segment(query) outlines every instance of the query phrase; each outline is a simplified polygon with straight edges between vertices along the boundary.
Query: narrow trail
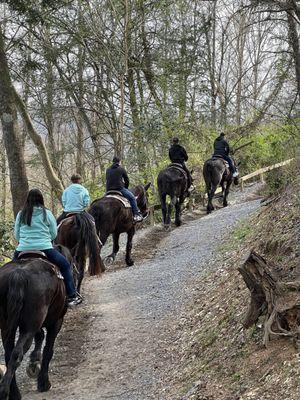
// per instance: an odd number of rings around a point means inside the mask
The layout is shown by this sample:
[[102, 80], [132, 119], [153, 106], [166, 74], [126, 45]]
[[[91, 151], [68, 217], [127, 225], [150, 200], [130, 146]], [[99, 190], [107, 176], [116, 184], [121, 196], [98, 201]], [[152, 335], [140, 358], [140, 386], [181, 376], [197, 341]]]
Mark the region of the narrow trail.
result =
[[254, 189], [250, 189], [245, 194], [236, 193], [231, 196], [231, 206], [216, 211], [210, 215], [189, 222], [165, 235], [160, 228], [139, 233], [142, 244], [149, 247], [156, 244], [156, 250], [150, 259], [142, 261], [136, 256], [136, 266], [107, 273], [100, 279], [90, 278], [85, 280], [83, 291], [86, 297], [84, 305], [68, 313], [64, 326], [57, 343], [50, 376], [53, 386], [50, 392], [43, 394], [35, 392], [35, 384], [26, 379], [22, 388], [25, 400], [96, 400], [105, 399], [136, 400], [157, 399], [168, 400], [168, 378], [171, 371], [180, 365], [176, 353], [168, 351], [178, 334], [172, 327], [179, 322], [180, 314], [191, 298], [193, 281], [213, 265], [214, 256], [220, 247], [222, 240], [233, 228], [235, 224], [246, 218], [259, 207], [259, 199], [245, 201]]

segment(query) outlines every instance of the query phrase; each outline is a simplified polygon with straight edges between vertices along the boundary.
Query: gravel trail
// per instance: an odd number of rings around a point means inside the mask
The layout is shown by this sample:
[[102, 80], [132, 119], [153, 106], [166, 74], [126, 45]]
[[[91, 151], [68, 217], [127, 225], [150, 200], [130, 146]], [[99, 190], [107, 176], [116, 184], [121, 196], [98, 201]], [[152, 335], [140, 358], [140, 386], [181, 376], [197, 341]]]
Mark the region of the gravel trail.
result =
[[[156, 244], [156, 252], [150, 260], [144, 261], [137, 259], [134, 267], [121, 269], [104, 274], [101, 279], [89, 278], [85, 280], [83, 291], [86, 297], [84, 305], [68, 313], [63, 330], [59, 337], [55, 351], [50, 378], [53, 386], [50, 392], [43, 394], [35, 392], [34, 383], [29, 383], [27, 378], [22, 388], [25, 400], [89, 400], [112, 399], [126, 400], [169, 399], [166, 389], [169, 372], [179, 363], [174, 352], [167, 352], [170, 345], [176, 340], [172, 327], [179, 317], [180, 313], [189, 302], [192, 295], [190, 288], [194, 279], [200, 276], [213, 264], [214, 256], [220, 247], [222, 240], [238, 222], [246, 218], [259, 208], [259, 199], [246, 201], [253, 189], [249, 188], [245, 194], [233, 193], [230, 207], [220, 209], [209, 215], [186, 223], [181, 227], [173, 230], [161, 239], [160, 227], [156, 231], [146, 230], [138, 235], [145, 245]], [[155, 240], [156, 234], [159, 239]]]

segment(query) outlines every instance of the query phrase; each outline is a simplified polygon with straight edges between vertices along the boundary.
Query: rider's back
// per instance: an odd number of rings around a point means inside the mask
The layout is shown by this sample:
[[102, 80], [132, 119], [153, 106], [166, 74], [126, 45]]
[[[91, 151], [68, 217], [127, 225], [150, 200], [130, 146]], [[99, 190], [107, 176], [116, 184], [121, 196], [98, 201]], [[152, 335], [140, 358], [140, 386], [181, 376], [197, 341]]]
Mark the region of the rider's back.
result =
[[175, 163], [177, 162], [181, 163], [187, 161], [188, 159], [188, 157], [186, 151], [183, 146], [182, 146], [179, 144], [172, 144], [169, 150], [169, 157], [171, 161]]
[[57, 234], [57, 228], [56, 221], [53, 215], [50, 210], [44, 209], [41, 207], [33, 207], [32, 217], [30, 226], [25, 223], [21, 222], [21, 212], [18, 213], [15, 224], [15, 236], [19, 243], [16, 251], [37, 250], [44, 250], [52, 248], [52, 240], [54, 240]]
[[224, 139], [224, 137], [220, 135], [221, 136], [217, 137], [214, 143], [214, 155], [226, 156], [229, 155], [229, 146], [228, 142]]
[[106, 170], [106, 189], [107, 191], [120, 190], [124, 188], [128, 188], [129, 180], [126, 172], [125, 169], [118, 164], [114, 164]]
[[90, 201], [90, 197], [88, 192], [86, 188], [80, 184], [78, 183], [72, 183], [71, 185], [67, 187], [63, 193], [62, 197], [62, 201], [65, 213], [66, 212], [76, 212], [83, 211], [88, 205]]

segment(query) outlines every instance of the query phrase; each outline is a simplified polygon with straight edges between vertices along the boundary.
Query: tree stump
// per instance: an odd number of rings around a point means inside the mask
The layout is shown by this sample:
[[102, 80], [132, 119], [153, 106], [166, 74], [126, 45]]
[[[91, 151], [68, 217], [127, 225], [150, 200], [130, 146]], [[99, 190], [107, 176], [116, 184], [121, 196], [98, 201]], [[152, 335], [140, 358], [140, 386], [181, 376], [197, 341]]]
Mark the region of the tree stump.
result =
[[256, 323], [260, 316], [264, 315], [264, 333], [263, 342], [266, 347], [272, 337], [281, 336], [292, 338], [295, 345], [298, 345], [298, 341], [300, 337], [300, 281], [290, 282], [285, 282], [278, 272], [273, 268], [258, 254], [251, 250], [242, 266], [238, 268], [250, 292], [251, 296], [249, 307], [243, 324], [246, 329], [250, 327]]

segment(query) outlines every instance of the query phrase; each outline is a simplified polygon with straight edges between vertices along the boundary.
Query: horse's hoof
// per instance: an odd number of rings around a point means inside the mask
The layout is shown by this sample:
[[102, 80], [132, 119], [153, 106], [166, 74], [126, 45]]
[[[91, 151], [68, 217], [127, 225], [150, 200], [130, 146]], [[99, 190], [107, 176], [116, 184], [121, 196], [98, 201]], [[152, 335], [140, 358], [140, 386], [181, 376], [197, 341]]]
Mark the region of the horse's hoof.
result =
[[49, 380], [48, 379], [44, 381], [40, 381], [38, 382], [38, 386], [37, 388], [39, 392], [44, 392], [48, 391], [51, 387], [51, 384]]
[[182, 225], [182, 221], [175, 221], [175, 225], [178, 227]]
[[223, 203], [223, 207], [227, 207], [228, 205], [227, 201], [226, 203]]
[[26, 369], [26, 372], [29, 378], [33, 379], [37, 379], [41, 369], [41, 365], [40, 361], [36, 361], [29, 364]]
[[115, 259], [111, 256], [107, 256], [104, 260], [104, 264], [105, 266], [109, 266], [113, 264], [114, 260]]
[[165, 224], [164, 227], [165, 231], [169, 231], [171, 229], [171, 225], [169, 224], [170, 225]]
[[128, 260], [127, 262], [126, 260], [126, 265], [129, 267], [134, 265], [134, 261], [132, 260]]

